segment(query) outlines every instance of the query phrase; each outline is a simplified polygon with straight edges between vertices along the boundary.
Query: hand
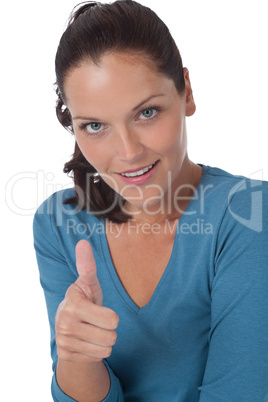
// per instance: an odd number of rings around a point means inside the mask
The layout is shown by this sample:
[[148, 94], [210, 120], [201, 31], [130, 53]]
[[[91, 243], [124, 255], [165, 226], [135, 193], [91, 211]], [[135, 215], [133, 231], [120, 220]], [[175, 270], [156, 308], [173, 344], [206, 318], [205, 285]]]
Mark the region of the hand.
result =
[[112, 310], [102, 306], [103, 300], [103, 295], [101, 287], [97, 277], [96, 265], [92, 250], [89, 242], [85, 240], [80, 240], [76, 246], [76, 261], [79, 278], [68, 289], [64, 299], [59, 306], [56, 316], [56, 338], [58, 357], [64, 360], [75, 362], [87, 362], [91, 363], [100, 361], [105, 358], [109, 357], [112, 351], [112, 347], [116, 341], [117, 335], [115, 331], [118, 325], [119, 319], [116, 313]]

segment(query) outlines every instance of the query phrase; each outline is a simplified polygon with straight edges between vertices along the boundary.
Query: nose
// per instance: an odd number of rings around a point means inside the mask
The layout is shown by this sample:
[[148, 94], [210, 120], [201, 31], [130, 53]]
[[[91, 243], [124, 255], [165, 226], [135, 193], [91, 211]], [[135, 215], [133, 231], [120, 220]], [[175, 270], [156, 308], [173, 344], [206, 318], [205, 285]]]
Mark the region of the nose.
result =
[[138, 135], [135, 131], [125, 127], [122, 127], [116, 131], [116, 150], [118, 158], [121, 160], [129, 163], [134, 162], [139, 159], [142, 155], [144, 150], [144, 146], [142, 144]]

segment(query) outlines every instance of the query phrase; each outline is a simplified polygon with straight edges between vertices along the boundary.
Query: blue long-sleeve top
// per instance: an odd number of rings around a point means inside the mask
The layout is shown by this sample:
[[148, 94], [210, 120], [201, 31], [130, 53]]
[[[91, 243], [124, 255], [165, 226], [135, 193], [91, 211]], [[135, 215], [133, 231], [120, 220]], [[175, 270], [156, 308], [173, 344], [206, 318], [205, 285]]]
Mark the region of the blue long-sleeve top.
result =
[[75, 244], [82, 239], [87, 239], [91, 244], [97, 265], [97, 273], [104, 295], [104, 305], [114, 310], [120, 319], [117, 331], [117, 341], [109, 358], [104, 361], [111, 377], [111, 388], [105, 402], [164, 402], [263, 402], [268, 401], [268, 183], [231, 175], [223, 170], [203, 165], [203, 175], [195, 194], [178, 222], [172, 253], [167, 266], [148, 304], [141, 308], [136, 305], [124, 289], [113, 265], [105, 233], [105, 221], [74, 205], [63, 205], [63, 200], [75, 194], [73, 189], [62, 190], [49, 197], [37, 210], [34, 220], [34, 241], [41, 281], [45, 295], [51, 332], [51, 351], [53, 362], [52, 396], [55, 402], [73, 402], [58, 386], [55, 374], [57, 359], [57, 349], [55, 341], [55, 315], [59, 304], [64, 298], [66, 290], [78, 277], [75, 259]]

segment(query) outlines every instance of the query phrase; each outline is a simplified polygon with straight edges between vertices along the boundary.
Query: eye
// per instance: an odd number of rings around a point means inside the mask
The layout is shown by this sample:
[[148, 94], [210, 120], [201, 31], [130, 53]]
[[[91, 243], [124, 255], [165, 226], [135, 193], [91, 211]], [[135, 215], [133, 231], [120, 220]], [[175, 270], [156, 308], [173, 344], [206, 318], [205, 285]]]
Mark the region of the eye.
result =
[[102, 124], [97, 122], [92, 122], [94, 123], [91, 123], [86, 126], [86, 130], [90, 133], [95, 132], [95, 133], [101, 130], [102, 126]]
[[86, 134], [91, 135], [95, 135], [102, 131], [103, 129], [104, 128], [102, 123], [97, 122], [93, 122], [91, 123], [84, 123], [79, 126], [79, 129], [86, 132]]
[[142, 120], [148, 120], [152, 119], [157, 116], [158, 112], [159, 109], [155, 107], [150, 107], [150, 108], [143, 109], [139, 115], [139, 119]]

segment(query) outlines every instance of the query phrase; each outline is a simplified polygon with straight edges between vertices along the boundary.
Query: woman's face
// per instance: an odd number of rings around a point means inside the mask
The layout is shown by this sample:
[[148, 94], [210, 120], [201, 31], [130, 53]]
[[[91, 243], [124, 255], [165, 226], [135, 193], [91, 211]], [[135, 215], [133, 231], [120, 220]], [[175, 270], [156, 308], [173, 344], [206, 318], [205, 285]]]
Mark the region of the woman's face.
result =
[[74, 69], [67, 76], [64, 87], [67, 106], [71, 114], [76, 140], [81, 151], [89, 162], [112, 188], [123, 196], [126, 201], [126, 209], [133, 212], [137, 208], [145, 207], [150, 208], [165, 200], [170, 189], [181, 184], [189, 163], [187, 152], [187, 144], [185, 122], [185, 116], [193, 114], [195, 109], [187, 70], [185, 68], [186, 89], [184, 95], [179, 95], [172, 80], [156, 72], [138, 56], [116, 53], [104, 55], [98, 66], [90, 62], [84, 62], [81, 66]]

